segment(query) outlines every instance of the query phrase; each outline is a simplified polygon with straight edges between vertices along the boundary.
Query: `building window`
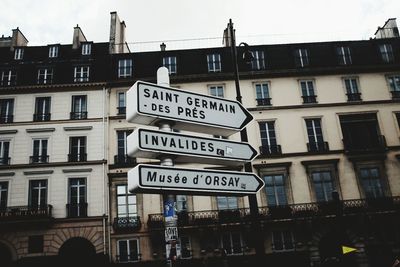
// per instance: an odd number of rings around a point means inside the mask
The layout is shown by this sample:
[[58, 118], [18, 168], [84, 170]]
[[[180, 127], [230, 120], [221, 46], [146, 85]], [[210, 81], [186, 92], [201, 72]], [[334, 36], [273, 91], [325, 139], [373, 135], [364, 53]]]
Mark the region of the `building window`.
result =
[[30, 161], [30, 163], [47, 163], [48, 161], [48, 153], [47, 155], [48, 149], [48, 140], [46, 139], [36, 139], [34, 140], [33, 141], [33, 156], [31, 156]]
[[82, 162], [87, 160], [86, 147], [86, 137], [82, 136], [78, 137], [70, 137], [70, 146], [69, 150], [70, 154], [68, 156], [68, 161], [71, 162]]
[[218, 210], [227, 210], [238, 209], [238, 198], [233, 196], [217, 196], [217, 204]]
[[336, 50], [339, 64], [342, 65], [351, 65], [352, 63], [350, 48], [349, 47], [345, 47], [341, 46], [342, 47], [337, 47]]
[[273, 174], [269, 175], [264, 175], [265, 187], [265, 191], [266, 193], [268, 206], [280, 206], [287, 205], [288, 203], [286, 192], [285, 177], [283, 174]]
[[120, 262], [135, 262], [140, 260], [139, 245], [139, 240], [135, 239], [131, 239], [129, 240], [119, 240], [118, 243], [118, 250], [117, 261]]
[[74, 82], [88, 82], [89, 80], [89, 66], [78, 66], [74, 67]]
[[243, 250], [243, 244], [241, 234], [236, 232], [229, 232], [227, 233], [223, 233], [222, 236], [222, 247], [226, 253], [226, 255], [240, 254]]
[[211, 54], [207, 55], [208, 72], [221, 72], [221, 58], [220, 54]]
[[399, 129], [400, 129], [400, 112], [396, 112], [395, 115]]
[[23, 58], [24, 50], [23, 48], [16, 48], [14, 52], [14, 59], [17, 60], [21, 60]]
[[390, 63], [394, 62], [394, 56], [392, 48], [393, 47], [389, 44], [381, 44], [380, 46], [379, 44], [379, 49], [382, 61], [385, 63]]
[[115, 164], [123, 165], [132, 164], [134, 163], [134, 159], [128, 156], [127, 147], [127, 138], [132, 132], [132, 130], [126, 130], [124, 131], [117, 131], [117, 151], [118, 153], [115, 159]]
[[14, 102], [14, 99], [0, 99], [0, 124], [3, 123], [12, 123], [13, 121]]
[[395, 75], [391, 76], [387, 76], [387, 78], [389, 85], [393, 100], [394, 99], [400, 99], [400, 75]]
[[28, 253], [43, 253], [44, 241], [43, 235], [36, 235], [34, 236], [29, 236], [28, 239]]
[[91, 47], [92, 47], [91, 43], [83, 43], [82, 46], [82, 51], [81, 49], [82, 55], [90, 55], [91, 53]]
[[3, 210], [5, 210], [7, 208], [8, 194], [8, 182], [0, 182], [0, 211]]
[[262, 106], [271, 105], [271, 99], [269, 93], [269, 83], [256, 83], [255, 86], [256, 92], [256, 96], [257, 106]]
[[59, 47], [57, 46], [50, 46], [49, 49], [49, 58], [56, 58], [58, 57], [58, 53]]
[[335, 189], [334, 188], [334, 183], [331, 171], [313, 171], [311, 174], [312, 182], [315, 190], [316, 200], [318, 202], [326, 202], [332, 200], [332, 193]]
[[53, 69], [49, 68], [42, 68], [44, 69], [39, 69], [38, 72], [37, 83], [40, 84], [51, 84], [53, 80]]
[[86, 185], [86, 179], [84, 178], [70, 178], [69, 180], [69, 184], [68, 191], [69, 201], [67, 205], [67, 216], [70, 217], [85, 217], [87, 216]]
[[118, 111], [118, 115], [121, 115], [126, 114], [126, 92], [119, 92], [117, 93], [118, 103], [118, 108], [117, 106]]
[[120, 78], [124, 78], [131, 77], [132, 75], [132, 59], [123, 59], [118, 61], [118, 77]]
[[128, 185], [118, 185], [116, 186], [117, 192], [117, 217], [133, 217], [137, 216], [137, 199], [135, 194], [129, 193], [127, 186]]
[[362, 187], [366, 198], [378, 198], [383, 197], [385, 196], [380, 171], [381, 170], [377, 167], [364, 167], [359, 169], [359, 174]]
[[304, 67], [309, 65], [309, 54], [308, 49], [296, 49], [294, 52], [295, 61], [295, 65], [298, 67]]
[[262, 147], [261, 145], [260, 152], [262, 155], [266, 155], [281, 154], [281, 148], [278, 144], [277, 146], [277, 141], [275, 131], [275, 121], [270, 121], [266, 122], [259, 122], [261, 141]]
[[164, 57], [163, 60], [163, 66], [167, 68], [169, 72], [169, 74], [176, 74], [177, 72], [177, 60], [175, 56], [171, 56], [173, 57]]
[[224, 87], [221, 85], [217, 86], [209, 86], [209, 93], [210, 95], [223, 98], [224, 96]]
[[10, 145], [10, 141], [2, 140], [0, 140], [0, 166], [3, 165], [9, 165], [10, 163], [9, 151]]
[[294, 250], [294, 240], [293, 235], [291, 231], [287, 230], [279, 231], [281, 230], [275, 230], [277, 231], [272, 231], [272, 250], [275, 251], [289, 251]]
[[312, 119], [305, 119], [306, 126], [309, 143], [307, 144], [308, 146], [308, 151], [311, 152], [320, 152], [327, 151], [328, 147], [326, 142], [324, 142], [321, 125], [321, 119], [319, 118], [316, 118]]
[[311, 103], [316, 103], [316, 97], [314, 89], [314, 81], [312, 80], [302, 80], [301, 82], [300, 80], [300, 85], [302, 94], [303, 102], [304, 104]]
[[35, 102], [35, 112], [33, 118], [34, 121], [49, 121], [51, 116], [50, 111], [51, 98], [49, 97], [36, 97]]
[[42, 207], [46, 205], [47, 205], [47, 180], [32, 180], [30, 181], [29, 192], [29, 206], [32, 207]]
[[357, 78], [344, 78], [343, 80], [345, 85], [347, 98], [348, 98], [348, 101], [360, 101], [361, 99], [361, 94], [359, 91], [358, 81]]
[[191, 248], [191, 241], [189, 236], [181, 236], [183, 235], [179, 236], [180, 243], [181, 247], [181, 258], [186, 259], [190, 258], [192, 257]]
[[7, 69], [9, 70], [3, 70], [1, 74], [1, 86], [12, 86], [16, 85], [17, 77], [16, 71], [11, 69]]
[[180, 212], [187, 212], [188, 208], [187, 197], [186, 195], [176, 195], [176, 200], [177, 210], [178, 214]]
[[265, 64], [264, 51], [251, 51], [253, 58], [251, 62], [251, 66], [252, 70], [261, 70], [265, 69]]
[[83, 119], [87, 119], [87, 96], [85, 95], [74, 95], [76, 96], [72, 96], [72, 106], [70, 115], [70, 119], [74, 120]]

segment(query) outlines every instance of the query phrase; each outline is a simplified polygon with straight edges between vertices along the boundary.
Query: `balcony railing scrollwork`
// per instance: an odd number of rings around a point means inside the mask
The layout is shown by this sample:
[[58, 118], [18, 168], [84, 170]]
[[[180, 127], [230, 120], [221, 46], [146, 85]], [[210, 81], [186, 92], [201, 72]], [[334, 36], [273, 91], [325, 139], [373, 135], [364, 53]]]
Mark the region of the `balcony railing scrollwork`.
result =
[[132, 216], [128, 217], [118, 217], [114, 218], [113, 226], [114, 230], [128, 230], [132, 231], [135, 230], [139, 230], [141, 227], [141, 220], [139, 216]]
[[356, 141], [358, 142], [353, 142], [349, 140], [344, 139], [342, 140], [344, 145], [345, 152], [349, 154], [355, 153], [374, 152], [384, 152], [388, 149], [387, 148], [386, 140], [384, 135], [378, 135], [376, 139], [367, 141], [366, 142], [362, 141], [363, 142]]
[[36, 155], [34, 156], [30, 156], [30, 164], [37, 163], [48, 163], [49, 161], [49, 155]]
[[51, 218], [52, 216], [52, 205], [42, 205], [38, 206], [13, 206], [2, 208], [0, 208], [0, 220], [13, 220], [22, 219], [27, 220], [37, 218]]
[[280, 155], [282, 154], [281, 145], [264, 145], [259, 147], [260, 153], [262, 155]]

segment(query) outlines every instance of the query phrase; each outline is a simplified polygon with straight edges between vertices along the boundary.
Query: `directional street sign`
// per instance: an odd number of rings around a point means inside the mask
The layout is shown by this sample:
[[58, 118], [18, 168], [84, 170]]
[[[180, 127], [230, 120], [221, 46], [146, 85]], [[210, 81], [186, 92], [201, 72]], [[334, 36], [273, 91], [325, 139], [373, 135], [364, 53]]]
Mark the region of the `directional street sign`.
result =
[[204, 137], [187, 135], [178, 133], [143, 129], [140, 128], [129, 135], [127, 140], [128, 150], [128, 155], [133, 157], [142, 158], [156, 158], [162, 154], [167, 154], [174, 155], [174, 162], [190, 162], [216, 164], [236, 165], [242, 165], [244, 162], [253, 160], [259, 153], [247, 143], [243, 143], [214, 138], [208, 138]]
[[352, 247], [344, 246], [342, 246], [342, 253], [343, 255], [349, 253], [357, 251], [357, 249]]
[[221, 135], [230, 135], [239, 131], [245, 127], [253, 118], [252, 116], [239, 102], [177, 89], [160, 86], [155, 84], [138, 81], [127, 91], [127, 106], [126, 115], [127, 121], [140, 124], [149, 125], [155, 124], [161, 120], [167, 120], [174, 121], [174, 128], [184, 130]]
[[264, 185], [264, 181], [253, 173], [214, 170], [210, 170], [170, 167], [153, 165], [139, 164], [128, 172], [128, 188], [130, 192], [138, 192], [155, 191], [159, 192], [162, 191], [183, 192], [191, 194], [212, 195], [216, 194], [235, 195], [241, 195], [256, 194]]

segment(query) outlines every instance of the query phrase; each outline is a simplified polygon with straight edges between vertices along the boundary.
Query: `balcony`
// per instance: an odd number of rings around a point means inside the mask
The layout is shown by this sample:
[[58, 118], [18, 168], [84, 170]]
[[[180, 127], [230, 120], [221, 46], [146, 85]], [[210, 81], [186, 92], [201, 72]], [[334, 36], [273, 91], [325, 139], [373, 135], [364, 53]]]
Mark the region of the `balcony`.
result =
[[5, 165], [10, 165], [10, 161], [12, 159], [9, 157], [0, 157], [0, 166]]
[[281, 147], [280, 145], [272, 145], [268, 146], [260, 146], [259, 150], [261, 155], [280, 155], [282, 154]]
[[52, 216], [52, 205], [42, 205], [37, 207], [29, 206], [13, 206], [4, 208], [0, 208], [0, 225], [7, 225], [13, 228], [19, 225], [23, 227], [27, 227], [35, 225], [40, 226], [44, 226], [52, 221], [53, 217]]
[[48, 163], [49, 161], [49, 156], [47, 155], [37, 155], [33, 156], [30, 156], [30, 164], [39, 163]]
[[87, 119], [87, 112], [70, 112], [70, 119], [73, 120]]
[[13, 117], [15, 116], [11, 115], [0, 115], [0, 123], [3, 124], [8, 123], [12, 123], [13, 121]]
[[400, 100], [400, 91], [391, 91], [392, 97], [392, 99], [396, 100]]
[[303, 102], [303, 104], [317, 103], [316, 98], [318, 96], [314, 95], [310, 95], [312, 96], [302, 96]]
[[350, 93], [346, 94], [348, 99], [346, 100], [349, 102], [355, 101], [359, 101], [363, 100], [361, 98], [361, 93]]
[[68, 162], [83, 162], [87, 161], [87, 154], [85, 153], [83, 154], [68, 154]]
[[50, 121], [51, 115], [50, 113], [46, 113], [44, 114], [34, 114], [33, 117], [33, 121], [37, 122], [44, 121]]
[[308, 152], [312, 152], [317, 153], [325, 152], [329, 151], [329, 146], [328, 142], [309, 142], [311, 143], [307, 143], [307, 148]]
[[121, 115], [125, 115], [126, 113], [126, 107], [117, 107], [118, 113], [116, 114]]
[[132, 166], [136, 164], [136, 159], [128, 156], [129, 155], [115, 155], [114, 158], [114, 162], [115, 166], [119, 167], [123, 167]]
[[271, 104], [271, 98], [259, 98], [261, 99], [256, 99], [257, 103], [257, 106], [270, 106]]
[[382, 153], [386, 152], [387, 148], [385, 136], [383, 135], [377, 135], [378, 138], [374, 140], [369, 140], [365, 142], [363, 142], [364, 138], [360, 137], [360, 139], [355, 142], [351, 142], [351, 141], [344, 139], [342, 140], [344, 145], [345, 153], [350, 154], [374, 153]]
[[116, 260], [118, 263], [122, 263], [135, 262], [141, 261], [141, 254], [139, 253], [132, 253], [134, 254], [124, 255], [116, 255]]
[[67, 213], [67, 217], [70, 218], [76, 218], [87, 217], [87, 211], [88, 203], [84, 202], [86, 203], [72, 203], [66, 204]]
[[139, 216], [134, 216], [130, 217], [118, 217], [114, 218], [113, 227], [115, 231], [136, 231], [140, 229], [141, 227], [141, 221]]

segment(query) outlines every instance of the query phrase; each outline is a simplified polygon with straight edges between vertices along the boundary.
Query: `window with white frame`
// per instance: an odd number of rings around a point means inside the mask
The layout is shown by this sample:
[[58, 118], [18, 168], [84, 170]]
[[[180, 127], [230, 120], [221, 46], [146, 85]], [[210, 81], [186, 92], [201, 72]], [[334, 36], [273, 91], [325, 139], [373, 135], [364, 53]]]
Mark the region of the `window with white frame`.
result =
[[275, 121], [268, 121], [264, 122], [259, 122], [261, 141], [262, 146], [260, 150], [261, 154], [278, 154], [282, 151], [280, 151], [280, 147], [278, 147], [277, 142], [275, 130]]
[[124, 185], [118, 185], [116, 186], [117, 194], [117, 216], [118, 218], [125, 217], [136, 217], [137, 215], [137, 199], [136, 195], [129, 192], [126, 184]]
[[385, 63], [392, 63], [394, 61], [394, 57], [393, 50], [391, 44], [381, 44], [380, 46], [379, 44], [379, 49], [382, 61]]
[[316, 103], [316, 97], [314, 87], [314, 81], [312, 80], [301, 80], [300, 83], [301, 90], [303, 101], [303, 103]]
[[71, 162], [82, 162], [87, 160], [86, 147], [86, 136], [73, 136], [75, 137], [70, 137], [70, 146], [69, 150], [70, 154], [68, 156], [68, 161]]
[[117, 109], [118, 111], [118, 115], [122, 114], [126, 114], [126, 93], [125, 91], [123, 92], [119, 92], [117, 93], [118, 103]]
[[10, 98], [6, 99], [0, 99], [0, 124], [5, 123], [12, 123], [13, 121], [14, 115], [13, 117], [14, 105], [14, 99]]
[[309, 61], [310, 62], [308, 49], [300, 48], [301, 49], [297, 49], [294, 51], [295, 63], [297, 67], [304, 67], [309, 65]]
[[48, 162], [48, 139], [34, 139], [33, 142], [33, 153], [30, 160], [31, 163], [44, 163]]
[[336, 190], [335, 189], [333, 177], [332, 172], [329, 170], [316, 170], [311, 172], [311, 178], [315, 192], [316, 201], [319, 202], [324, 202], [331, 201], [332, 199], [332, 192]]
[[51, 84], [53, 80], [53, 69], [51, 68], [42, 68], [38, 70], [37, 83], [40, 84]]
[[91, 54], [91, 50], [92, 44], [90, 43], [83, 43], [82, 46], [82, 51], [81, 49], [82, 55], [89, 55]]
[[0, 184], [0, 211], [3, 210], [5, 210], [7, 206], [8, 196], [8, 181], [1, 181]]
[[11, 86], [16, 85], [17, 77], [17, 75], [16, 70], [10, 69], [6, 69], [8, 70], [2, 70], [1, 75], [1, 86]]
[[177, 72], [177, 58], [175, 56], [171, 56], [169, 57], [164, 57], [163, 60], [163, 66], [167, 68], [169, 72], [169, 74], [176, 74]]
[[351, 77], [347, 78], [343, 78], [346, 90], [346, 94], [348, 98], [348, 101], [357, 101], [361, 100], [359, 88], [358, 83], [358, 79], [354, 77]]
[[269, 83], [265, 82], [263, 83], [255, 83], [254, 85], [256, 92], [256, 97], [257, 105], [260, 106], [265, 105], [269, 105], [271, 104], [270, 100], [269, 87]]
[[252, 70], [261, 70], [265, 69], [265, 62], [264, 51], [258, 50], [256, 51], [251, 51], [253, 57], [251, 62], [251, 66]]
[[74, 67], [74, 82], [88, 82], [89, 80], [89, 70], [90, 70], [89, 66], [78, 66]]
[[10, 141], [8, 140], [0, 140], [0, 165], [9, 165], [10, 163], [9, 151], [10, 147]]
[[35, 106], [34, 121], [49, 121], [50, 119], [50, 113], [51, 97], [36, 97], [35, 102]]
[[337, 55], [339, 64], [342, 65], [351, 65], [352, 63], [350, 48], [345, 46], [341, 46], [336, 48]]
[[263, 178], [265, 182], [265, 187], [264, 187], [267, 198], [268, 207], [269, 206], [283, 206], [288, 204], [288, 201], [286, 193], [286, 186], [285, 175], [281, 173], [277, 174], [268, 174], [263, 176]]
[[127, 157], [127, 138], [132, 132], [132, 130], [120, 130], [122, 131], [117, 131], [117, 148], [118, 156], [121, 157]]
[[56, 58], [58, 57], [59, 47], [60, 46], [54, 45], [53, 46], [49, 46], [49, 58]]
[[117, 261], [120, 262], [136, 262], [140, 260], [139, 241], [138, 239], [130, 239], [128, 240], [118, 240], [118, 250]]
[[132, 59], [122, 59], [118, 61], [118, 77], [120, 78], [124, 78], [131, 77], [132, 75]]
[[272, 250], [277, 252], [278, 251], [289, 251], [294, 250], [295, 247], [293, 233], [289, 230], [276, 230], [272, 231]]
[[14, 52], [14, 59], [17, 60], [21, 60], [23, 58], [24, 50], [23, 48], [16, 48]]
[[243, 251], [243, 247], [244, 247], [241, 234], [238, 232], [228, 232], [222, 234], [221, 239], [222, 247], [225, 251], [227, 255], [241, 254]]
[[308, 144], [308, 150], [312, 152], [323, 151], [328, 149], [326, 148], [322, 132], [321, 123], [321, 119], [319, 118], [312, 118], [310, 119], [305, 119], [306, 126], [309, 143]]
[[209, 86], [209, 93], [210, 95], [219, 97], [223, 98], [224, 96], [224, 87], [221, 85], [216, 85], [214, 86]]
[[85, 95], [74, 95], [73, 97], [72, 95], [72, 100], [71, 109], [70, 118], [74, 120], [82, 119], [86, 119], [87, 117], [87, 96]]
[[86, 178], [71, 178], [69, 179], [68, 190], [68, 212], [67, 216], [70, 217], [86, 217], [87, 215], [87, 189]]
[[211, 54], [207, 55], [208, 72], [220, 72], [221, 70], [221, 58], [220, 54], [214, 53], [216, 54]]
[[29, 184], [29, 206], [34, 207], [42, 207], [46, 205], [47, 205], [47, 180], [31, 180]]

